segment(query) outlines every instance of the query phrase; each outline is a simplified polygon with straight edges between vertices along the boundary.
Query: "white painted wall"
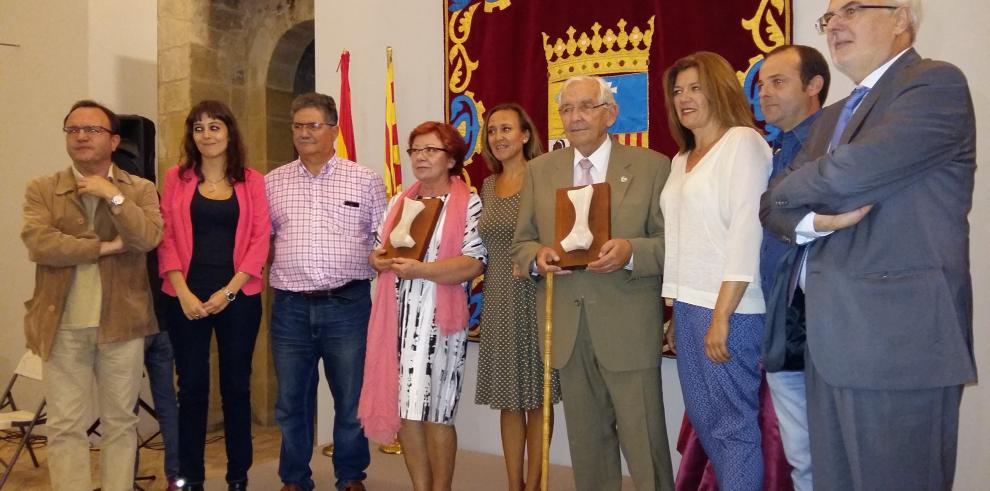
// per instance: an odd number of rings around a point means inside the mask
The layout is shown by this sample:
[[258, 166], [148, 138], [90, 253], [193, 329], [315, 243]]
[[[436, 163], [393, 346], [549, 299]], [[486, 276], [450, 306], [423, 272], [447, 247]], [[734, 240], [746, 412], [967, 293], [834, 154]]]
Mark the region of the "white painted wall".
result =
[[87, 17], [87, 3], [69, 0], [29, 2], [14, 0], [0, 0], [0, 42], [17, 44], [21, 47], [0, 46], [0, 101], [4, 122], [0, 127], [0, 165], [5, 177], [0, 183], [0, 231], [0, 274], [6, 287], [5, 295], [0, 295], [0, 316], [4, 321], [0, 326], [0, 380], [6, 381], [24, 350], [23, 322], [24, 302], [30, 298], [34, 282], [33, 269], [19, 235], [22, 224], [21, 211], [25, 187], [31, 178], [50, 173], [68, 164], [61, 127], [62, 119], [73, 102], [86, 94], [88, 73], [86, 40], [88, 36], [88, 24], [78, 21]]
[[[158, 102], [157, 65], [157, 0], [135, 2], [131, 0], [90, 0], [88, 16], [89, 34], [88, 38], [89, 96], [105, 104], [119, 114], [136, 114], [156, 121]], [[128, 12], [125, 21], [121, 21], [123, 12]]]
[[0, 0], [0, 42], [20, 44], [19, 48], [0, 46], [0, 106], [4, 121], [0, 128], [0, 166], [5, 174], [0, 186], [0, 236], [0, 273], [6, 292], [0, 296], [0, 350], [0, 380], [6, 381], [24, 350], [23, 321], [23, 302], [30, 297], [34, 285], [33, 266], [20, 239], [24, 190], [29, 179], [52, 173], [69, 165], [61, 129], [62, 120], [72, 103], [82, 98], [94, 98], [107, 104], [118, 113], [139, 113], [154, 118], [157, 111], [157, 1], [95, 0], [40, 0], [36, 1]]

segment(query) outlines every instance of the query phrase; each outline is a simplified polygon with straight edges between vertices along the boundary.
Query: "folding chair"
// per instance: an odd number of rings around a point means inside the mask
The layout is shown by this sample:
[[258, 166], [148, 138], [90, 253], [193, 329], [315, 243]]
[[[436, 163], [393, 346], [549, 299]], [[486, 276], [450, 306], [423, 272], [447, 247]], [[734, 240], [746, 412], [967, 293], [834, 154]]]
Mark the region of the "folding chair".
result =
[[0, 479], [0, 490], [5, 485], [13, 467], [22, 452], [26, 447], [35, 467], [40, 467], [30, 442], [33, 430], [37, 425], [46, 423], [45, 407], [46, 403], [43, 398], [34, 412], [27, 411], [18, 409], [12, 394], [14, 383], [21, 377], [42, 381], [42, 361], [38, 356], [29, 351], [23, 355], [0, 400], [0, 430], [13, 429], [19, 430], [21, 438], [17, 447], [9, 463], [0, 458], [0, 464], [3, 468], [3, 473]]

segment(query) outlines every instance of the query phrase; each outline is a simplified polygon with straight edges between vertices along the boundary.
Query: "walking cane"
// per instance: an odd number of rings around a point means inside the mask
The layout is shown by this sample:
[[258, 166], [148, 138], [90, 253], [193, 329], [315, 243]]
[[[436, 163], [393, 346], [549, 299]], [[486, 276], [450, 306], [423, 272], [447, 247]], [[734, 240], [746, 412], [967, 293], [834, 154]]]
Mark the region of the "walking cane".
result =
[[540, 489], [544, 491], [548, 490], [550, 430], [550, 414], [552, 410], [551, 391], [551, 361], [553, 294], [554, 274], [551, 272], [546, 275], [545, 325], [544, 348], [544, 371], [543, 404], [542, 465]]

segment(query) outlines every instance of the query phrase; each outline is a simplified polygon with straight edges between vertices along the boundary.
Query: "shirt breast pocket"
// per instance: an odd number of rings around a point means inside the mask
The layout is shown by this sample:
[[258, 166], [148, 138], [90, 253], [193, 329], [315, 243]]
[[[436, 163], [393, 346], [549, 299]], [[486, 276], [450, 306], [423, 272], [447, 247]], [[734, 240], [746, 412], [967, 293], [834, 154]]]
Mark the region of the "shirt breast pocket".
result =
[[355, 237], [362, 237], [366, 235], [366, 231], [362, 220], [363, 212], [360, 202], [349, 200], [344, 201], [331, 204], [329, 216], [331, 217], [333, 228], [342, 234]]

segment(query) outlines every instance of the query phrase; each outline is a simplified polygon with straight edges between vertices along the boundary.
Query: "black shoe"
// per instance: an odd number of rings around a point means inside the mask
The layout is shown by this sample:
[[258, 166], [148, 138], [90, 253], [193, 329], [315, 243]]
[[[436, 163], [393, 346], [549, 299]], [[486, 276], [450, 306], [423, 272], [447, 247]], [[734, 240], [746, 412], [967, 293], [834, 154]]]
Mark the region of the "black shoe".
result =
[[242, 481], [228, 483], [228, 491], [246, 491], [248, 482], [246, 479]]

